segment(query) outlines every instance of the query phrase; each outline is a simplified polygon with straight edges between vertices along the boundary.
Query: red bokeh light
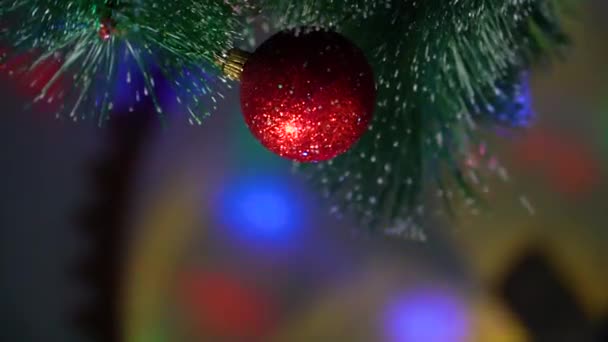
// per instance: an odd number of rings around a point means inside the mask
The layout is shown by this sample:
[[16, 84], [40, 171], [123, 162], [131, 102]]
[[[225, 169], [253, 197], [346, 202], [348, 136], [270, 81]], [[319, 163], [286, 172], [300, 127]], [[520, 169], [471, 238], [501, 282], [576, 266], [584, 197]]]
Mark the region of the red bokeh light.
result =
[[245, 282], [234, 277], [222, 274], [196, 273], [184, 274], [180, 279], [179, 291], [178, 295], [181, 303], [200, 330], [203, 336], [213, 336], [225, 338], [238, 338], [257, 339], [266, 336], [272, 331], [275, 324], [275, 310], [269, 297], [247, 286]]
[[547, 130], [534, 130], [517, 144], [514, 149], [515, 159], [519, 165], [539, 173], [559, 192], [569, 196], [576, 196], [586, 194], [592, 191], [598, 183], [600, 178], [600, 168], [599, 164], [590, 148], [583, 143], [565, 134]]
[[[0, 56], [10, 56], [0, 64], [0, 78], [3, 82], [7, 82], [11, 83], [18, 94], [32, 102], [38, 97], [46, 86], [50, 82], [60, 69], [62, 64], [61, 60], [51, 57], [44, 60], [34, 67], [28, 70], [39, 55], [35, 52], [30, 52], [12, 56], [8, 48], [0, 47]], [[35, 108], [46, 111], [54, 111], [60, 106], [62, 101], [59, 97], [63, 90], [65, 75], [60, 75], [46, 91], [46, 96], [35, 103]]]

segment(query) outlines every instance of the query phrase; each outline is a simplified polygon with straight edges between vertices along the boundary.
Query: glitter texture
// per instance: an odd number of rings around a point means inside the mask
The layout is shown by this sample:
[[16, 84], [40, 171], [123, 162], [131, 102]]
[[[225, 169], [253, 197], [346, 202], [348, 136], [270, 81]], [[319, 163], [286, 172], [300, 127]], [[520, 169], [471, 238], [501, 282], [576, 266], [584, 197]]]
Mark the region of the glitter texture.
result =
[[366, 132], [374, 111], [375, 93], [373, 72], [361, 50], [341, 35], [333, 32], [308, 29], [281, 31], [261, 45], [246, 63], [241, 80], [241, 105], [247, 124], [254, 135], [264, 146], [283, 157], [302, 162], [312, 162], [329, 160], [346, 151]]

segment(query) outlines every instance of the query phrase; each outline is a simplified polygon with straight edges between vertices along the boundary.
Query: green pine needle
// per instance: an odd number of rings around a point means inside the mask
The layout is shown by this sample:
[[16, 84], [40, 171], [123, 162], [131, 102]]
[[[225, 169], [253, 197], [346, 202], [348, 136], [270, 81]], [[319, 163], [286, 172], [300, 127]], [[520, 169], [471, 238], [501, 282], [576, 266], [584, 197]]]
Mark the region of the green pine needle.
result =
[[481, 145], [476, 131], [478, 124], [474, 117], [493, 105], [496, 97], [482, 95], [495, 93], [504, 81], [519, 79], [519, 75], [530, 68], [532, 62], [566, 41], [559, 24], [556, 7], [561, 2], [554, 0], [429, 0], [425, 1], [393, 1], [389, 9], [375, 12], [366, 19], [352, 20], [341, 27], [341, 32], [348, 36], [367, 53], [376, 74], [378, 92], [375, 117], [370, 130], [352, 150], [327, 163], [300, 166], [335, 204], [334, 209], [354, 213], [363, 226], [383, 230], [394, 230], [396, 222], [424, 213], [422, 192], [431, 191], [441, 197], [448, 207], [458, 197], [470, 205], [479, 203], [474, 186], [482, 176], [478, 170], [466, 167], [464, 160]]
[[[51, 59], [58, 60], [61, 66], [55, 75], [47, 82], [36, 100], [61, 101], [61, 108], [57, 116], [67, 116], [75, 120], [90, 117], [97, 117], [100, 124], [107, 119], [114, 106], [113, 91], [118, 82], [130, 82], [132, 73], [142, 73], [145, 84], [144, 89], [131, 89], [133, 98], [139, 99], [150, 94], [158, 112], [162, 117], [163, 111], [156, 98], [156, 83], [152, 74], [153, 69], [158, 70], [177, 91], [177, 102], [184, 104], [193, 123], [199, 123], [216, 101], [222, 80], [214, 69], [213, 64], [218, 56], [230, 47], [236, 35], [237, 22], [232, 7], [224, 1], [208, 0], [179, 0], [165, 1], [131, 0], [0, 0], [0, 22], [9, 26], [0, 32], [0, 40], [14, 50], [3, 59], [9, 60], [22, 54], [35, 55], [34, 63], [19, 66], [12, 72], [29, 72], [39, 64]], [[134, 70], [129, 70], [126, 79], [118, 81], [118, 66], [129, 63], [135, 65]], [[69, 79], [71, 84], [58, 94], [49, 92], [60, 79]], [[104, 40], [99, 37], [100, 26], [111, 22], [112, 32], [110, 39]], [[206, 102], [205, 97], [214, 97]]]
[[381, 11], [390, 8], [392, 0], [301, 0], [297, 1], [277, 0], [260, 0], [258, 3], [258, 8], [269, 17], [271, 22], [275, 27], [286, 28], [311, 25], [323, 27], [327, 28], [332, 27], [339, 27], [343, 24], [356, 20], [363, 19], [371, 16], [377, 11]]

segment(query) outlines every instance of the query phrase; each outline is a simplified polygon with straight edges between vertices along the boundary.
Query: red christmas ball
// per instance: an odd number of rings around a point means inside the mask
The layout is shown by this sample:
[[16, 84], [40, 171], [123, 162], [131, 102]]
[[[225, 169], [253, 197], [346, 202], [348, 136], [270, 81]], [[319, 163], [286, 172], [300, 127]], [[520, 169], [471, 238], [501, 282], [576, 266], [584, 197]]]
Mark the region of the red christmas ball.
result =
[[375, 86], [373, 72], [362, 51], [339, 33], [328, 31], [301, 28], [294, 30], [282, 31], [264, 42], [250, 57], [244, 65], [241, 77], [241, 106], [247, 124], [253, 134], [265, 147], [283, 157], [302, 162], [317, 162], [331, 159], [346, 151], [365, 133], [372, 118], [375, 102]]

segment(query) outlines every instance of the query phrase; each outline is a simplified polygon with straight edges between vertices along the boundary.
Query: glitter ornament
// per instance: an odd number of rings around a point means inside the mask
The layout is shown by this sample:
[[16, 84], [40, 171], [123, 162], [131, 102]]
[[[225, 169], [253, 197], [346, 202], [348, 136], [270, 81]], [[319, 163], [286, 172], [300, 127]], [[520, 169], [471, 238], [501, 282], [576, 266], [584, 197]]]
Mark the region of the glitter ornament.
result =
[[238, 76], [242, 65], [241, 82], [241, 106], [247, 124], [254, 136], [267, 148], [280, 156], [301, 162], [317, 162], [331, 159], [348, 150], [367, 130], [373, 115], [375, 100], [375, 89], [373, 72], [362, 51], [344, 37], [335, 32], [306, 28], [283, 31], [273, 36], [261, 45], [253, 54], [234, 53], [227, 59], [233, 62], [225, 64], [224, 71], [229, 75]]

